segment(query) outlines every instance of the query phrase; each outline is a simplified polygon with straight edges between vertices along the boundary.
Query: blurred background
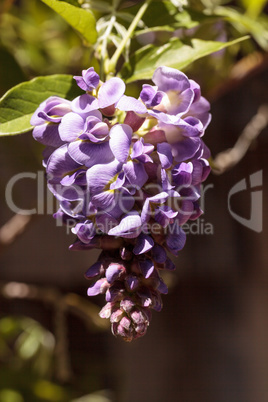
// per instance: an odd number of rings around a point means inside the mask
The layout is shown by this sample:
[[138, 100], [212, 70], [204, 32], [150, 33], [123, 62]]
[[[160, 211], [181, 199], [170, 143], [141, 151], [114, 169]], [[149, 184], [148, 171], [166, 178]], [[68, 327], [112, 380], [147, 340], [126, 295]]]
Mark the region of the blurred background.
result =
[[[268, 287], [267, 204], [268, 106], [268, 56], [264, 45], [255, 37], [249, 41], [195, 62], [185, 73], [200, 83], [203, 95], [210, 100], [213, 119], [206, 132], [205, 140], [212, 152], [214, 171], [205, 183], [202, 205], [205, 213], [190, 231], [185, 247], [174, 261], [178, 269], [165, 278], [169, 288], [169, 294], [163, 297], [164, 306], [161, 313], [154, 312], [152, 322], [146, 336], [128, 345], [111, 335], [108, 323], [98, 318], [98, 313], [103, 303], [102, 296], [88, 299], [86, 295], [88, 283], [83, 274], [96, 259], [98, 251], [70, 252], [67, 247], [76, 239], [74, 235], [66, 232], [66, 228], [57, 226], [50, 213], [36, 214], [27, 217], [16, 214], [7, 205], [5, 195], [7, 185], [14, 176], [27, 171], [29, 176], [16, 182], [13, 188], [13, 198], [15, 205], [22, 209], [38, 208], [36, 173], [42, 178], [42, 146], [33, 140], [30, 133], [18, 136], [1, 138], [0, 155], [1, 174], [0, 179], [1, 202], [0, 215], [0, 402], [74, 401], [87, 402], [156, 402], [179, 400], [183, 402], [268, 402]], [[2, 1], [0, 5], [0, 96], [14, 85], [37, 76], [58, 73], [79, 74], [81, 69], [89, 67], [90, 50], [81, 44], [80, 38], [60, 17], [39, 1]], [[249, 128], [249, 147], [247, 154], [231, 168], [220, 153], [232, 147], [241, 136], [245, 144], [245, 127]], [[207, 35], [228, 38], [236, 32], [240, 34], [238, 27], [223, 21], [208, 25], [206, 32], [195, 30], [197, 36]], [[249, 220], [254, 210], [263, 225], [247, 227], [232, 217], [230, 210], [238, 216]], [[228, 209], [228, 197], [232, 188], [244, 178], [248, 188], [233, 195]], [[263, 183], [250, 190], [250, 175], [260, 171]], [[246, 11], [250, 1], [221, 2]], [[44, 181], [38, 182], [43, 189], [44, 199], [51, 201]], [[268, 24], [264, 1], [258, 13]], [[253, 204], [251, 191], [259, 191], [259, 202]], [[188, 29], [180, 29], [177, 34], [184, 37], [190, 34]], [[139, 93], [142, 82], [128, 89]]]

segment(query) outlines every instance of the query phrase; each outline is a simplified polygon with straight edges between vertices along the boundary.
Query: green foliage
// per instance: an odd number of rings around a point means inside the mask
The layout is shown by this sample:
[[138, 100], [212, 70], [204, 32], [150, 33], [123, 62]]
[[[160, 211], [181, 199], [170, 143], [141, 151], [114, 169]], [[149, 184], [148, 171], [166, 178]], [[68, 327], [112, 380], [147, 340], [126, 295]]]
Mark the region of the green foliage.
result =
[[130, 60], [130, 70], [123, 71], [123, 76], [126, 80], [128, 82], [139, 80], [150, 79], [152, 76], [155, 69], [162, 65], [179, 69], [184, 69], [196, 60], [228, 47], [248, 38], [247, 36], [230, 42], [226, 42], [206, 41], [198, 39], [193, 39], [183, 43], [181, 40], [177, 39], [172, 40], [165, 45], [158, 47], [151, 45], [145, 47], [140, 50], [138, 50]]
[[[0, 78], [0, 90], [4, 91], [21, 81], [25, 75], [30, 78], [39, 74], [44, 75], [56, 72], [78, 74], [83, 69], [93, 66], [104, 81], [107, 74], [117, 74], [130, 83], [140, 80], [150, 80], [156, 67], [163, 65], [180, 69], [190, 69], [195, 76], [195, 60], [206, 58], [202, 64], [202, 70], [197, 72], [204, 86], [210, 79], [206, 74], [207, 70], [213, 77], [213, 85], [227, 78], [233, 65], [249, 52], [261, 48], [268, 49], [267, 18], [262, 11], [264, 7], [264, 0], [242, 0], [232, 2], [232, 7], [227, 5], [230, 1], [198, 0], [189, 0], [189, 6], [181, 9], [169, 0], [140, 1], [114, 0], [42, 0], [29, 2], [21, 0], [21, 11], [15, 4], [9, 13], [3, 14], [0, 20], [0, 33], [3, 37], [0, 52], [3, 59], [0, 69], [2, 77], [9, 76], [8, 80]], [[31, 115], [41, 101], [52, 95], [67, 97], [69, 89], [63, 89], [58, 80], [52, 83], [53, 76], [16, 86], [0, 100], [0, 135], [12, 135], [26, 132], [32, 128], [29, 123]], [[64, 20], [79, 33], [83, 40], [79, 44], [77, 35], [69, 36], [71, 31]], [[43, 79], [48, 85], [43, 92], [38, 86]], [[246, 34], [251, 35], [254, 40], [243, 42]], [[204, 57], [225, 49], [214, 58]], [[139, 18], [135, 18], [146, 2], [144, 10]], [[135, 21], [134, 31], [129, 31], [130, 24]], [[33, 100], [29, 93], [32, 84], [34, 93]], [[72, 81], [70, 76], [65, 83]]]
[[264, 7], [267, 3], [267, 0], [241, 0], [242, 3], [246, 10], [247, 14], [248, 15], [253, 18], [255, 18], [259, 16], [262, 11]]
[[86, 10], [72, 5], [64, 1], [50, 0], [41, 0], [59, 14], [74, 28], [79, 32], [87, 43], [92, 44], [96, 43], [97, 37], [97, 33], [95, 25], [95, 19], [93, 15], [90, 10]]
[[[67, 23], [63, 18], [39, 0], [21, 0], [19, 5], [13, 4], [9, 11], [1, 15], [0, 22], [1, 54], [0, 73], [0, 96], [13, 86], [21, 82], [39, 75], [58, 74], [72, 74], [81, 71], [81, 67], [88, 67], [90, 48], [82, 47], [80, 37]], [[11, 56], [14, 59], [12, 64], [10, 60]], [[21, 73], [17, 74], [20, 68]]]
[[[106, 391], [98, 391], [96, 385], [98, 382], [99, 371], [104, 369], [101, 364], [98, 366], [97, 362], [93, 358], [93, 363], [94, 367], [93, 371], [87, 367], [87, 371], [84, 375], [80, 373], [72, 378], [72, 382], [64, 384], [55, 382], [55, 373], [57, 376], [57, 365], [55, 365], [55, 359], [59, 355], [56, 353], [56, 340], [53, 334], [36, 321], [30, 318], [22, 316], [16, 317], [8, 316], [0, 317], [0, 402], [98, 402], [111, 402], [110, 393]], [[80, 355], [78, 360], [82, 361]]]
[[82, 93], [81, 91], [77, 86], [72, 76], [66, 75], [52, 75], [45, 77], [39, 77], [27, 82], [22, 83], [14, 87], [5, 94], [0, 100], [0, 135], [13, 135], [27, 132], [31, 129], [30, 120], [33, 113], [37, 108], [39, 104], [50, 96], [56, 95], [68, 99], [72, 99]]
[[250, 33], [256, 41], [263, 49], [268, 50], [268, 35], [267, 24], [264, 24], [262, 21], [250, 16], [241, 14], [240, 12], [232, 8], [226, 7], [217, 7], [214, 11], [216, 15], [224, 18], [232, 24], [241, 34]]

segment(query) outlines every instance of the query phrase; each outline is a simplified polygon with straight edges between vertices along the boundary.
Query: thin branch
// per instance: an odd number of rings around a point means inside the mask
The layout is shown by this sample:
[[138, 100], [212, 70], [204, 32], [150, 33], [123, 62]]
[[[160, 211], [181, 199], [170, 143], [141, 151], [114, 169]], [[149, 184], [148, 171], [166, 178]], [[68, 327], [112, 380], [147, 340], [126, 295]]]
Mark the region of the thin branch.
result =
[[64, 307], [66, 312], [70, 312], [86, 322], [91, 329], [102, 331], [108, 329], [109, 325], [101, 318], [98, 315], [99, 308], [94, 304], [80, 296], [72, 293], [63, 294], [53, 287], [43, 287], [20, 282], [0, 282], [0, 297], [3, 297], [7, 299], [23, 299], [43, 302], [48, 304], [55, 308], [61, 302]]
[[268, 124], [268, 104], [264, 104], [259, 108], [257, 113], [250, 121], [246, 126], [235, 144], [233, 148], [224, 151], [219, 153], [215, 158], [212, 163], [212, 168], [215, 174], [221, 174], [235, 165], [243, 158], [252, 143], [258, 136], [261, 132]]
[[27, 215], [19, 213], [17, 213], [6, 223], [0, 228], [0, 249], [9, 245], [15, 241], [17, 237], [23, 233], [30, 222], [31, 220], [33, 215]]
[[144, 4], [142, 5], [137, 13], [128, 29], [126, 36], [123, 39], [120, 45], [116, 50], [109, 62], [107, 62], [107, 74], [111, 73], [111, 75], [114, 71], [116, 67], [117, 62], [125, 47], [128, 41], [132, 36], [132, 35], [140, 20], [144, 14], [148, 7], [151, 1], [152, 0], [145, 0]]
[[240, 87], [246, 83], [250, 78], [262, 72], [267, 70], [268, 64], [268, 54], [257, 51], [251, 53], [244, 57], [234, 65], [227, 79], [217, 85], [211, 89], [207, 95], [207, 98], [212, 102], [222, 97], [236, 88]]

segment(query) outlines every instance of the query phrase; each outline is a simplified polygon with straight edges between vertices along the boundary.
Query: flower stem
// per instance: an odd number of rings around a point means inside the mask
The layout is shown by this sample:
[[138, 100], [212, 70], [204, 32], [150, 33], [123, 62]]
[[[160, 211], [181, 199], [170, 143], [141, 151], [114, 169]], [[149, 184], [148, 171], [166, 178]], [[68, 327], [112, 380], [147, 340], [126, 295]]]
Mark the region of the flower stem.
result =
[[131, 37], [141, 18], [147, 9], [151, 1], [152, 0], [146, 0], [139, 10], [128, 29], [126, 36], [125, 36], [120, 45], [116, 50], [111, 59], [107, 62], [106, 69], [106, 73], [109, 74], [113, 73], [115, 70], [117, 62], [127, 43], [127, 42]]
[[106, 57], [107, 49], [107, 42], [109, 35], [110, 35], [114, 25], [116, 19], [115, 15], [112, 15], [111, 18], [110, 22], [105, 32], [104, 37], [102, 44], [101, 55], [100, 74], [102, 80], [104, 80], [104, 76], [105, 72], [104, 62]]

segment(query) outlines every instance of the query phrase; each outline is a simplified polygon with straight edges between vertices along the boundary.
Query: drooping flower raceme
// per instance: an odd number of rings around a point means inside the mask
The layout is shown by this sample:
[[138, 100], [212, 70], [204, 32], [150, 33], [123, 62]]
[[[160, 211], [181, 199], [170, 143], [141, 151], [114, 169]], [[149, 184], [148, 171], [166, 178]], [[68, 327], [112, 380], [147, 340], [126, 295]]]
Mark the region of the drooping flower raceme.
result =
[[69, 247], [73, 250], [103, 249], [98, 260], [86, 272], [86, 277], [92, 281], [87, 295], [105, 294], [106, 303], [100, 312], [101, 317], [110, 319], [113, 334], [129, 341], [144, 335], [150, 322], [152, 309], [160, 311], [162, 307], [161, 294], [166, 294], [168, 290], [161, 276], [161, 270], [172, 270], [176, 268], [167, 253], [177, 255], [184, 245], [186, 237], [182, 227], [187, 221], [197, 219], [202, 212], [198, 204], [201, 183], [206, 179], [210, 171], [208, 160], [209, 151], [202, 139], [206, 128], [210, 122], [209, 103], [201, 94], [199, 85], [180, 71], [166, 67], [157, 68], [152, 79], [154, 85], [143, 84], [139, 99], [125, 95], [125, 84], [120, 78], [114, 77], [103, 83], [92, 67], [75, 77], [78, 86], [86, 93], [70, 101], [54, 96], [43, 102], [32, 117], [33, 135], [36, 140], [47, 146], [43, 154], [49, 188], [57, 199], [60, 206], [54, 217], [73, 227], [72, 231], [77, 237], [76, 241]]

